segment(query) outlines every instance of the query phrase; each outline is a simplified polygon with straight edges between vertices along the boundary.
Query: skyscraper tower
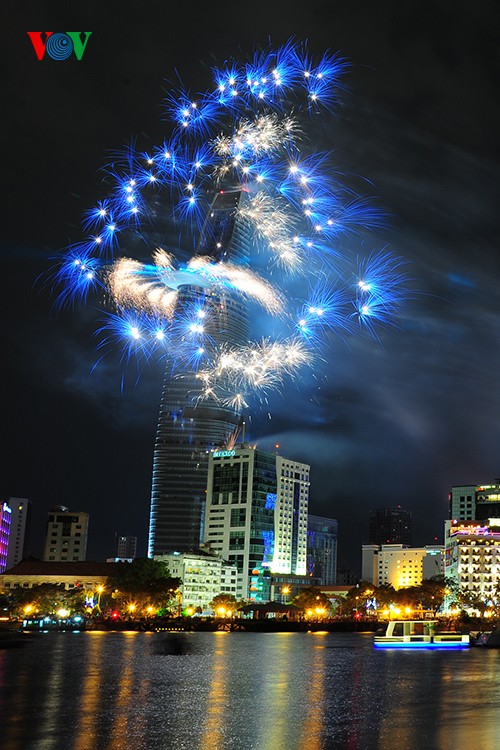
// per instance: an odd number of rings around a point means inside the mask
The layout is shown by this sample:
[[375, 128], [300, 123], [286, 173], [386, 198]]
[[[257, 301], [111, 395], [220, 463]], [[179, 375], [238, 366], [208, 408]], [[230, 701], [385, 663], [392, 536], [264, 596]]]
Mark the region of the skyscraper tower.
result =
[[[239, 408], [226, 406], [213, 399], [206, 399], [197, 405], [195, 395], [200, 389], [194, 370], [177, 377], [170, 362], [164, 380], [154, 452], [148, 552], [149, 556], [198, 548], [202, 537], [209, 451], [225, 442], [237, 427], [241, 414]], [[206, 219], [196, 251], [196, 255], [207, 256], [218, 262], [228, 261], [244, 266], [248, 265], [250, 253], [250, 234], [247, 220], [238, 214], [238, 209], [247, 199], [246, 194], [239, 190], [221, 190], [214, 197]], [[216, 292], [187, 284], [179, 289], [178, 302], [179, 312], [200, 303], [206, 313], [204, 320], [205, 330], [213, 345], [241, 346], [248, 341], [248, 315], [246, 305], [242, 300], [222, 290]]]

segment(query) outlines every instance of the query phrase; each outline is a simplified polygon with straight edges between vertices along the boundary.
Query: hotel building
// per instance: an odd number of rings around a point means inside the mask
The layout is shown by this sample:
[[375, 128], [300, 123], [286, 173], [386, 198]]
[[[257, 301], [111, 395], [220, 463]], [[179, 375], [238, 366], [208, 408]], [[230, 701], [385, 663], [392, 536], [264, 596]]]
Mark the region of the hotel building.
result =
[[440, 545], [428, 546], [421, 548], [408, 548], [401, 544], [362, 545], [362, 580], [371, 583], [376, 586], [392, 585], [395, 590], [420, 585], [425, 580], [444, 573], [444, 547]]
[[500, 518], [491, 518], [486, 521], [450, 520], [445, 521], [445, 575], [457, 584], [461, 591], [469, 597], [471, 601], [480, 601], [486, 604], [498, 598], [496, 589], [500, 581]]

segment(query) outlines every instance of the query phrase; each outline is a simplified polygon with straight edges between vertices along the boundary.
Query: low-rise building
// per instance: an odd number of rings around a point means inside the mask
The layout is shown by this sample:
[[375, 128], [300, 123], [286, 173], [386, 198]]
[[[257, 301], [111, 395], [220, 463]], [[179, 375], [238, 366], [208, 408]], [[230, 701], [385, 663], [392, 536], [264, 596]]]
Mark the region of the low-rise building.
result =
[[199, 549], [192, 552], [175, 552], [163, 555], [156, 555], [154, 559], [165, 563], [171, 576], [181, 579], [182, 583], [179, 589], [181, 596], [181, 608], [187, 608], [198, 609], [205, 613], [211, 611], [210, 602], [220, 593], [236, 596], [237, 592], [237, 568], [235, 564], [227, 562], [210, 550]]
[[120, 566], [127, 563], [108, 563], [87, 561], [73, 562], [55, 562], [32, 560], [24, 560], [0, 576], [0, 592], [6, 593], [19, 588], [29, 589], [42, 584], [64, 585], [65, 589], [83, 588], [85, 590], [96, 591], [98, 586], [106, 585], [108, 577], [116, 575]]
[[414, 548], [406, 547], [402, 544], [396, 544], [380, 545], [371, 544], [362, 546], [362, 580], [369, 582], [375, 586], [392, 585], [396, 590], [420, 585], [422, 581], [444, 573], [444, 547], [440, 545], [427, 546], [420, 548]]

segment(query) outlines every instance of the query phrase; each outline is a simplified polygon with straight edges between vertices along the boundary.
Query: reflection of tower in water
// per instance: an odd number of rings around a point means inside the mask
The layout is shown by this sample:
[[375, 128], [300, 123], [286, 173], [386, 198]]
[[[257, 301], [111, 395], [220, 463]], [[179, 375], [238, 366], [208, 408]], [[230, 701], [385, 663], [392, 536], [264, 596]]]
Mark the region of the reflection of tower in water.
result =
[[[194, 369], [178, 377], [174, 370], [175, 364], [169, 361], [163, 388], [154, 453], [148, 555], [152, 555], [196, 548], [200, 542], [206, 488], [209, 450], [227, 441], [240, 421], [241, 411], [238, 407], [224, 405], [212, 398], [207, 398], [197, 405], [195, 395], [201, 388]], [[239, 190], [219, 191], [212, 201], [195, 254], [209, 257], [217, 262], [229, 261], [233, 264], [248, 265], [250, 254], [250, 236], [247, 221], [238, 214], [238, 209], [247, 196]], [[221, 345], [240, 346], [248, 342], [248, 313], [244, 302], [225, 291], [209, 291], [196, 286], [186, 286], [179, 288], [178, 303], [179, 314], [198, 305], [203, 312], [204, 335], [212, 347]]]

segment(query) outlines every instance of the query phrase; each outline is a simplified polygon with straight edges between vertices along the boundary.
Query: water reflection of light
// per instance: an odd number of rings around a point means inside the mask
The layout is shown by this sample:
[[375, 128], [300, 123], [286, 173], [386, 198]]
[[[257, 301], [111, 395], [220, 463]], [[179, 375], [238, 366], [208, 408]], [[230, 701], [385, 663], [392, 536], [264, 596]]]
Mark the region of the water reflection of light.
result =
[[[25, 745], [25, 733], [27, 728], [25, 718], [26, 709], [30, 699], [30, 688], [32, 684], [31, 673], [28, 662], [24, 661], [17, 667], [16, 680], [11, 687], [12, 708], [2, 719], [2, 734], [6, 736], [2, 737], [2, 750], [22, 750]], [[6, 667], [7, 652], [3, 650], [0, 654], [0, 686], [8, 685], [8, 671]]]
[[224, 646], [222, 643], [221, 646], [216, 645], [213, 659], [212, 672], [208, 696], [206, 702], [206, 716], [204, 728], [200, 743], [200, 750], [219, 750], [222, 745], [224, 735], [225, 723], [226, 683], [227, 678], [226, 671], [226, 658]]
[[[135, 681], [132, 667], [133, 661], [133, 655], [136, 644], [134, 643], [139, 634], [135, 632], [124, 632], [123, 650], [120, 656], [120, 661], [123, 666], [116, 686], [117, 692], [113, 712], [115, 719], [113, 724], [110, 728], [108, 750], [121, 750], [124, 746], [124, 739], [129, 733], [129, 724], [132, 716], [131, 705], [139, 699], [134, 693]], [[138, 728], [135, 724], [134, 729], [136, 734], [138, 732]]]
[[48, 750], [57, 746], [59, 739], [59, 729], [64, 727], [64, 718], [61, 712], [61, 705], [67, 677], [67, 673], [65, 668], [68, 657], [69, 649], [65, 646], [65, 642], [61, 637], [52, 651], [50, 664], [47, 672], [42, 705], [40, 713], [40, 736], [48, 738], [43, 749]]
[[74, 707], [74, 714], [72, 718], [77, 728], [74, 737], [73, 750], [94, 750], [97, 745], [97, 733], [100, 725], [96, 719], [99, 713], [101, 697], [101, 687], [103, 671], [102, 654], [106, 633], [95, 632], [86, 635], [88, 641], [87, 652], [87, 661], [82, 675], [83, 679], [79, 700]]
[[[443, 666], [439, 687], [439, 709], [440, 719], [437, 737], [437, 745], [442, 749], [466, 747], [476, 747], [482, 750], [495, 750], [499, 747], [498, 726], [498, 654], [481, 648], [473, 671], [468, 663], [465, 677], [452, 661]], [[489, 688], [495, 686], [494, 690]]]
[[294, 656], [293, 633], [276, 633], [274, 639], [268, 642], [274, 652], [270, 654], [269, 668], [267, 674], [263, 675], [262, 696], [264, 704], [270, 710], [263, 712], [266, 719], [262, 728], [261, 743], [263, 750], [285, 750], [289, 745], [286, 731], [290, 728], [289, 711], [290, 681], [292, 662]]
[[311, 662], [308, 666], [308, 686], [306, 707], [307, 711], [302, 727], [299, 750], [321, 750], [324, 726], [325, 674], [325, 640], [324, 636], [328, 635], [327, 631], [319, 631], [314, 634], [318, 637], [319, 646], [314, 649]]

